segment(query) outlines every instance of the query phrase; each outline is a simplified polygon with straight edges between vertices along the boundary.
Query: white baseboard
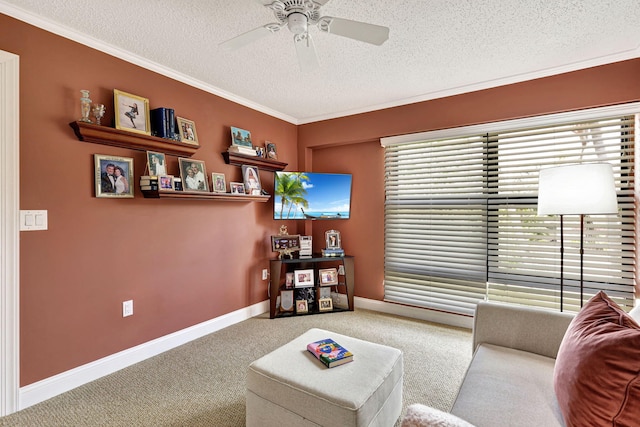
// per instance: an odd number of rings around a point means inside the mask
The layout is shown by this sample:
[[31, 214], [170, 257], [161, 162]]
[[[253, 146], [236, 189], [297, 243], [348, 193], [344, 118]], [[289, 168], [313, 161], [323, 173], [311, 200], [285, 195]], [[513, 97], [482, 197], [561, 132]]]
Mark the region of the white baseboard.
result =
[[473, 323], [473, 318], [465, 316], [448, 313], [432, 310], [375, 300], [358, 297], [354, 297], [354, 307], [406, 317], [468, 329], [472, 329]]
[[62, 373], [20, 388], [19, 393], [19, 410], [23, 409], [51, 398], [55, 396], [142, 361], [209, 334], [268, 311], [270, 306], [267, 300], [253, 305], [159, 338]]
[[[199, 338], [268, 311], [270, 306], [268, 300], [253, 305], [145, 343], [34, 383], [20, 388], [19, 393], [19, 410], [23, 409], [130, 366]], [[468, 317], [363, 298], [355, 296], [354, 301], [355, 307], [369, 310], [471, 329], [473, 319]]]

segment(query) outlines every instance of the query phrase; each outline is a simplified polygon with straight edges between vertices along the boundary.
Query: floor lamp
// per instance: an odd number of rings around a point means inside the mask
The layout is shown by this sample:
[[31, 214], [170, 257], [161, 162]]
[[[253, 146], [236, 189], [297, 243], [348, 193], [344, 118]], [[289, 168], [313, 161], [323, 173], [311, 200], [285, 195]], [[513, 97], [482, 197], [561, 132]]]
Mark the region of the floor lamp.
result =
[[553, 167], [540, 170], [538, 194], [538, 215], [560, 215], [560, 308], [563, 312], [563, 287], [564, 249], [563, 215], [580, 215], [580, 306], [583, 306], [583, 298], [584, 220], [584, 215], [609, 214], [617, 213], [617, 199], [612, 165], [608, 163], [591, 163]]

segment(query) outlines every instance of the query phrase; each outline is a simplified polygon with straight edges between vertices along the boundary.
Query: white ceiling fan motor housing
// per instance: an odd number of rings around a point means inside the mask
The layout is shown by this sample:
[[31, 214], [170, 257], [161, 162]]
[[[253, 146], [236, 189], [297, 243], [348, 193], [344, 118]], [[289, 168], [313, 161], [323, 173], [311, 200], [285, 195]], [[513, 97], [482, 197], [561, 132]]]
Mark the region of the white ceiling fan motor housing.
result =
[[295, 34], [303, 34], [307, 32], [308, 24], [308, 19], [306, 15], [298, 12], [294, 12], [288, 15], [287, 25], [290, 31]]

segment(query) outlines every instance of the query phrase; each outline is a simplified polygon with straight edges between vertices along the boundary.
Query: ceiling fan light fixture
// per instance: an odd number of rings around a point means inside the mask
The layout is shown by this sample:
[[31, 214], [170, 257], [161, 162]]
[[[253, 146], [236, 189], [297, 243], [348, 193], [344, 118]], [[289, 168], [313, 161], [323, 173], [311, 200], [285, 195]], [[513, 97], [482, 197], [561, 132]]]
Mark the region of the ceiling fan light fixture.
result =
[[295, 12], [288, 15], [287, 25], [290, 31], [295, 34], [303, 34], [307, 32], [308, 24], [308, 20], [307, 16], [302, 13]]

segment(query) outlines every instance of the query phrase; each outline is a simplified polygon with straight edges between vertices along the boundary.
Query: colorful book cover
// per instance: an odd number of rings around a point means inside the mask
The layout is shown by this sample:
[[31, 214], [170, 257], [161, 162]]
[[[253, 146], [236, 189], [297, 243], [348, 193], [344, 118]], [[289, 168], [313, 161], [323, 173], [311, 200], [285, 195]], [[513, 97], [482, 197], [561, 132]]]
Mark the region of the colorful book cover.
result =
[[307, 344], [307, 350], [311, 353], [329, 368], [353, 361], [353, 354], [345, 348], [331, 339], [324, 339]]

